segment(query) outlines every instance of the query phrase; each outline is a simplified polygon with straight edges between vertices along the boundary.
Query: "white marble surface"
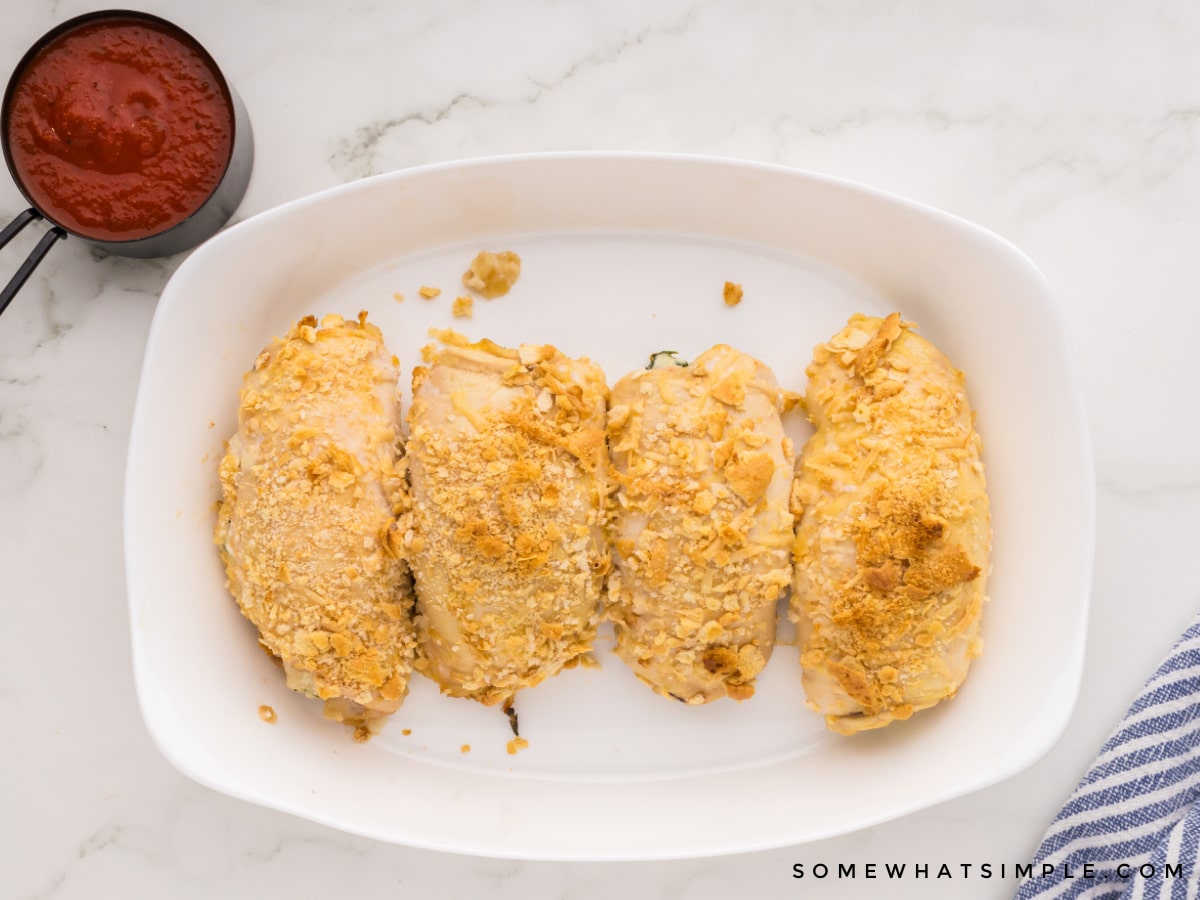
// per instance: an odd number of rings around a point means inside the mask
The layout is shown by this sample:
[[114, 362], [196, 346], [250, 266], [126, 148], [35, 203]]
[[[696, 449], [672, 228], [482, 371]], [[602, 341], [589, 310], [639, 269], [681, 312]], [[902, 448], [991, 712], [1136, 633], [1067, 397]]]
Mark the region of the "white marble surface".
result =
[[[1200, 423], [1193, 392], [1200, 275], [1200, 6], [1189, 2], [787, 2], [432, 2], [213, 0], [204, 4], [149, 2], [142, 7], [177, 20], [208, 45], [251, 109], [258, 146], [255, 174], [239, 218], [328, 186], [414, 164], [489, 154], [548, 149], [639, 149], [696, 152], [785, 163], [873, 184], [973, 219], [1023, 247], [1047, 274], [1061, 303], [1085, 390], [1099, 474], [1098, 546], [1086, 668], [1080, 704], [1061, 742], [1034, 767], [995, 787], [868, 830], [815, 844], [727, 858], [647, 864], [550, 864], [461, 857], [373, 843], [217, 795], [177, 775], [150, 743], [135, 703], [130, 665], [120, 517], [124, 454], [144, 343], [159, 292], [179, 260], [147, 262], [102, 258], [76, 239], [59, 245], [0, 322], [0, 598], [4, 625], [0, 672], [0, 895], [17, 898], [355, 896], [696, 898], [726, 896], [1003, 897], [1015, 889], [1012, 879], [962, 877], [962, 863], [1022, 863], [1135, 691], [1200, 604], [1200, 567], [1193, 566], [1200, 499]], [[3, 2], [0, 65], [5, 77], [28, 44], [57, 22], [92, 8], [76, 2]], [[954, 880], [794, 881], [792, 863], [901, 862], [954, 866]], [[0, 255], [1, 278], [37, 237], [27, 231]], [[24, 206], [6, 178], [0, 186], [0, 221]]]

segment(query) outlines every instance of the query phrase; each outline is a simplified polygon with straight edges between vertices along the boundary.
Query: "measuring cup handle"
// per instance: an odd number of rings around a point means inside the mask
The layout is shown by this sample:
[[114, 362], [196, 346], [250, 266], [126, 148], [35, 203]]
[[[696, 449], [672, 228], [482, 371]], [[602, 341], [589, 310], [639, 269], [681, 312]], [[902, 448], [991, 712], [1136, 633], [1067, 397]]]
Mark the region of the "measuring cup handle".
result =
[[[6, 285], [0, 292], [0, 314], [2, 314], [16, 294], [33, 272], [36, 267], [45, 256], [56, 241], [66, 237], [66, 231], [55, 225], [43, 236]], [[28, 209], [21, 213], [0, 232], [0, 248], [4, 247], [15, 235], [31, 222], [43, 218], [35, 209]]]

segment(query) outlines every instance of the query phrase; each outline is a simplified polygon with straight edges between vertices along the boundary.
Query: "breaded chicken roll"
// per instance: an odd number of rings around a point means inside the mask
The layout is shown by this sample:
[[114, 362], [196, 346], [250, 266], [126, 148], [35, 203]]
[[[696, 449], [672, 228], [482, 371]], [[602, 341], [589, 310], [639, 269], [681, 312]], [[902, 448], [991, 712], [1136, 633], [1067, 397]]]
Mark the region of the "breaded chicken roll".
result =
[[399, 451], [398, 363], [364, 313], [356, 323], [331, 314], [320, 323], [308, 316], [261, 353], [241, 388], [238, 427], [218, 468], [222, 492], [215, 535], [227, 571], [228, 586], [245, 616], [259, 629], [261, 644], [282, 662], [289, 688], [325, 701], [325, 716], [361, 727], [398, 709], [406, 692], [414, 650], [411, 583], [394, 524], [408, 500]]
[[990, 526], [979, 438], [960, 372], [895, 312], [883, 320], [857, 315], [827, 343], [817, 347], [808, 370], [807, 408], [816, 431], [803, 449], [793, 490], [793, 509], [798, 517], [791, 616], [798, 624], [804, 684], [810, 706], [824, 714], [829, 729], [845, 734], [880, 727], [953, 696], [982, 645], [978, 636], [989, 564]]
[[509, 704], [517, 690], [535, 685], [588, 655], [595, 634], [602, 581], [609, 563], [603, 528], [607, 471], [604, 424], [607, 389], [603, 372], [591, 361], [570, 359], [552, 346], [501, 347], [485, 340], [474, 344], [454, 332], [443, 332], [441, 346], [426, 347], [428, 366], [414, 369], [409, 445], [413, 507], [406, 539], [418, 595], [418, 670], [431, 677], [446, 694], [474, 699], [486, 705]]
[[607, 614], [615, 625], [617, 653], [657, 692], [695, 706], [725, 696], [740, 700], [753, 696], [755, 679], [772, 653], [776, 628], [776, 604], [791, 580], [790, 550], [794, 523], [787, 504], [793, 469], [792, 448], [779, 420], [783, 398], [774, 375], [765, 364], [722, 344], [705, 352], [690, 365], [672, 363], [628, 374], [613, 389], [607, 427], [617, 488], [612, 530], [616, 564], [609, 580]]

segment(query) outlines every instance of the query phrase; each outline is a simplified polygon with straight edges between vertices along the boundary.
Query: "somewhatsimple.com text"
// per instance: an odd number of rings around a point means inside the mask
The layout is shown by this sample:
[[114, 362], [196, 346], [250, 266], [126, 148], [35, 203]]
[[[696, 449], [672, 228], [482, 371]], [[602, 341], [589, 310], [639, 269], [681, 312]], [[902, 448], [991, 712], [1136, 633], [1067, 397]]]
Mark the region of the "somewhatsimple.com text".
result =
[[909, 878], [929, 879], [1052, 878], [1097, 880], [1101, 881], [1126, 880], [1139, 876], [1145, 879], [1184, 877], [1182, 863], [1150, 864], [1107, 863], [1103, 868], [1091, 863], [1075, 866], [1027, 863], [952, 863], [932, 864], [906, 863], [861, 863], [813, 864], [797, 863], [792, 866], [792, 878], [797, 879], [885, 879], [889, 880]]

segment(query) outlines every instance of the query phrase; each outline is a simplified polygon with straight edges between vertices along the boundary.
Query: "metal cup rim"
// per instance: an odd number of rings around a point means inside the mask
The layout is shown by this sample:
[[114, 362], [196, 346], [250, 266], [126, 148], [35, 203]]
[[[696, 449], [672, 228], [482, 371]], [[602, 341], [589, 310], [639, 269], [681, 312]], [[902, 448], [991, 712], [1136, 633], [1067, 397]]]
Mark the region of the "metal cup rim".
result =
[[[106, 9], [92, 11], [75, 16], [56, 25], [31, 44], [13, 69], [0, 102], [0, 147], [11, 179], [30, 206], [49, 222], [71, 235], [118, 255], [124, 250], [128, 255], [142, 257], [166, 256], [189, 248], [180, 246], [165, 253], [152, 253], [154, 242], [160, 241], [193, 220], [217, 197], [235, 165], [239, 150], [253, 154], [252, 134], [239, 135], [238, 118], [244, 118], [245, 130], [249, 132], [249, 120], [239, 96], [213, 57], [200, 41], [179, 25], [161, 17], [144, 11], [123, 9]], [[26, 185], [17, 173], [11, 154], [9, 136], [9, 121], [13, 94], [20, 77], [41, 50], [58, 37], [87, 24], [106, 19], [118, 20], [129, 19], [151, 22], [178, 37], [198, 53], [214, 74], [229, 110], [231, 127], [229, 155], [224, 161], [220, 178], [203, 202], [184, 218], [155, 233], [137, 238], [118, 240], [95, 237], [65, 225], [33, 199]], [[220, 229], [223, 223], [190, 244], [193, 248]]]

